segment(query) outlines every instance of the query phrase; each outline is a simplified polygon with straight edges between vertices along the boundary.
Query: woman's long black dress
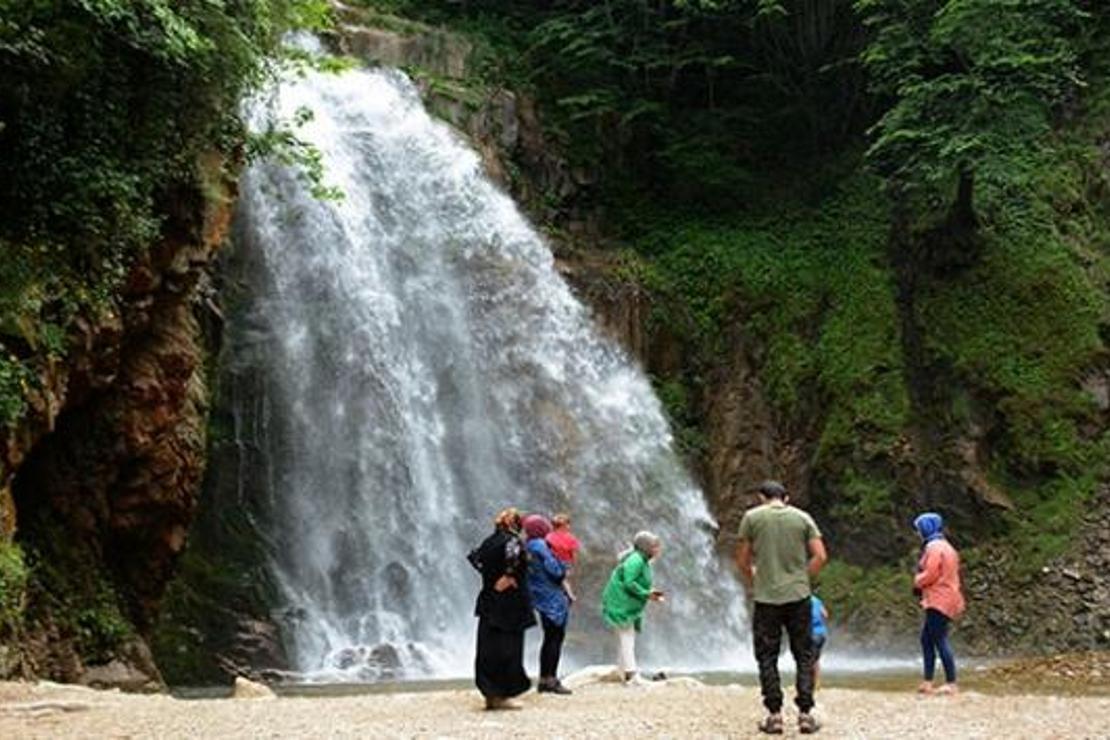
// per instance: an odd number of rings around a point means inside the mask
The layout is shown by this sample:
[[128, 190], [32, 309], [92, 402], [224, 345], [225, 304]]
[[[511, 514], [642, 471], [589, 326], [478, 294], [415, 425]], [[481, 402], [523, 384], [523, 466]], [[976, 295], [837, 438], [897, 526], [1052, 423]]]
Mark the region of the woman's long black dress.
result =
[[[531, 688], [531, 683], [524, 669], [524, 631], [535, 624], [526, 580], [527, 572], [526, 554], [519, 538], [508, 532], [497, 530], [467, 557], [482, 576], [482, 588], [477, 599], [475, 614], [478, 618], [477, 651], [475, 665], [475, 680], [478, 688], [485, 697], [507, 698], [519, 695]], [[516, 578], [517, 586], [501, 592], [494, 591], [494, 584], [503, 574]]]

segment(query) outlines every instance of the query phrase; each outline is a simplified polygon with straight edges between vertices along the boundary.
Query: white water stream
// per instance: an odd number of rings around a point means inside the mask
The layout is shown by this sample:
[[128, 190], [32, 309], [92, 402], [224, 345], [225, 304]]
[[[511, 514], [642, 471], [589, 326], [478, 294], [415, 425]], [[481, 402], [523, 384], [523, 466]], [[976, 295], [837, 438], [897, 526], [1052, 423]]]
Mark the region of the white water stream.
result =
[[345, 193], [341, 201], [315, 201], [295, 171], [276, 163], [257, 163], [245, 174], [239, 217], [239, 249], [260, 266], [251, 277], [249, 325], [266, 352], [265, 451], [274, 524], [267, 535], [288, 618], [287, 636], [297, 670], [318, 678], [363, 679], [386, 675], [465, 676], [472, 666], [475, 623], [472, 612], [479, 580], [463, 556], [491, 530], [491, 517], [506, 504], [543, 512], [569, 510], [585, 549], [578, 579], [580, 597], [568, 635], [566, 665], [612, 658], [610, 640], [599, 624], [599, 592], [617, 553], [638, 529], [654, 529], [665, 541], [656, 580], [672, 596], [665, 606], [652, 605], [639, 650], [645, 663], [737, 670], [747, 650], [740, 588], [715, 555], [707, 504], [672, 452], [668, 424], [643, 372], [594, 328], [589, 313], [555, 271], [550, 249], [513, 204], [484, 174], [478, 157], [451, 129], [427, 115], [411, 82], [396, 70], [308, 75], [281, 85], [266, 113], [291, 119], [299, 108], [312, 109], [315, 118], [298, 132], [322, 151], [327, 183]]

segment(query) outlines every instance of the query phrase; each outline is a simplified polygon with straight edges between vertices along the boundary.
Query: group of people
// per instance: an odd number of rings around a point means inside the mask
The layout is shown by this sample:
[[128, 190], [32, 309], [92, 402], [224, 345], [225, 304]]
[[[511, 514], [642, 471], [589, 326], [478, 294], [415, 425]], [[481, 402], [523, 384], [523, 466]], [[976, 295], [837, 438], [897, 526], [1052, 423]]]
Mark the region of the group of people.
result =
[[[540, 655], [539, 693], [571, 694], [558, 678], [558, 665], [574, 595], [568, 580], [579, 546], [565, 514], [548, 519], [536, 513], [525, 517], [512, 507], [497, 514], [494, 532], [467, 556], [483, 578], [475, 612], [478, 619], [476, 683], [490, 709], [512, 706], [510, 700], [532, 687], [523, 666], [525, 629], [535, 625], [538, 612], [544, 635]], [[783, 695], [778, 669], [779, 651], [784, 630], [796, 667], [796, 698], [799, 733], [812, 734], [821, 727], [812, 713], [820, 654], [828, 636], [828, 612], [811, 587], [828, 558], [821, 533], [811, 515], [789, 504], [787, 489], [778, 481], [766, 481], [756, 489], [761, 503], [745, 513], [739, 526], [736, 564], [754, 605], [752, 632], [764, 706], [768, 712], [757, 727], [766, 734], [783, 734]], [[924, 672], [920, 693], [952, 693], [956, 691], [956, 664], [948, 638], [949, 625], [964, 609], [959, 573], [959, 554], [945, 537], [942, 516], [929, 511], [915, 518], [913, 525], [922, 542], [913, 586], [925, 615], [921, 636]], [[665, 594], [653, 585], [652, 564], [663, 548], [658, 536], [643, 530], [619, 558], [602, 593], [602, 618], [615, 634], [620, 675], [627, 684], [645, 681], [636, 668], [635, 643], [647, 603], [665, 601]], [[934, 690], [935, 665], [938, 655], [945, 671], [945, 685]]]
[[580, 544], [570, 531], [570, 519], [565, 515], [557, 515], [553, 522], [537, 514], [524, 517], [514, 508], [508, 508], [496, 515], [494, 532], [467, 556], [470, 562], [482, 575], [482, 583], [474, 613], [479, 617], [475, 671], [477, 686], [486, 699], [487, 709], [507, 707], [509, 699], [531, 689], [531, 683], [523, 667], [524, 631], [535, 625], [538, 612], [544, 635], [540, 656], [540, 676], [537, 691], [564, 694], [571, 693], [558, 679], [558, 665], [574, 595], [567, 578]]

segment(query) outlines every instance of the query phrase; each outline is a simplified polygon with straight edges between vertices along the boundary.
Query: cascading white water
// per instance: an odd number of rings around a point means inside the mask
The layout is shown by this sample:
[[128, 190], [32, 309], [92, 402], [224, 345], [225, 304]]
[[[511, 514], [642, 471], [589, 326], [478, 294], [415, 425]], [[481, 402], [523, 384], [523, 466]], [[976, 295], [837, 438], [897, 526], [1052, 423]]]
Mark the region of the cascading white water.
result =
[[245, 175], [239, 217], [239, 248], [260, 266], [250, 280], [248, 322], [254, 342], [265, 346], [267, 488], [273, 510], [270, 532], [274, 571], [286, 602], [290, 643], [297, 670], [315, 676], [372, 677], [398, 659], [407, 675], [464, 675], [472, 662], [476, 576], [465, 560], [465, 553], [491, 530], [491, 516], [502, 507], [571, 512], [585, 549], [567, 652], [571, 661], [597, 660], [610, 647], [599, 626], [599, 590], [618, 552], [638, 529], [655, 529], [666, 543], [656, 579], [670, 594], [669, 604], [652, 607], [641, 649], [645, 658], [674, 665], [735, 667], [743, 642], [741, 593], [714, 553], [711, 519], [700, 492], [692, 485], [673, 453], [667, 422], [646, 378], [614, 344], [599, 337], [586, 310], [555, 271], [551, 252], [510, 200], [484, 176], [478, 157], [448, 127], [428, 117], [412, 84], [400, 72], [379, 70], [305, 76], [282, 85], [266, 110], [285, 119], [308, 107], [315, 116], [299, 133], [322, 152], [327, 181], [345, 194], [341, 201], [315, 201], [297, 172], [274, 162], [257, 163]]

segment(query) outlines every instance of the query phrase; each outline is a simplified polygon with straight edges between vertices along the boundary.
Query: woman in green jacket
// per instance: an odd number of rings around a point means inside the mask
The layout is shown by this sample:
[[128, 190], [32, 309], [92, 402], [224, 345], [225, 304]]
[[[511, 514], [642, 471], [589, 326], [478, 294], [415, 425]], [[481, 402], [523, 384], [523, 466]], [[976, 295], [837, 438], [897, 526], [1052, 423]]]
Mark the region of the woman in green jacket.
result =
[[652, 588], [652, 562], [659, 554], [662, 548], [659, 538], [650, 532], [642, 531], [635, 536], [632, 548], [624, 553], [614, 570], [602, 595], [602, 615], [606, 624], [614, 630], [618, 640], [618, 661], [626, 683], [638, 680], [635, 656], [635, 633], [641, 629], [644, 609], [648, 601], [664, 601], [664, 592]]

